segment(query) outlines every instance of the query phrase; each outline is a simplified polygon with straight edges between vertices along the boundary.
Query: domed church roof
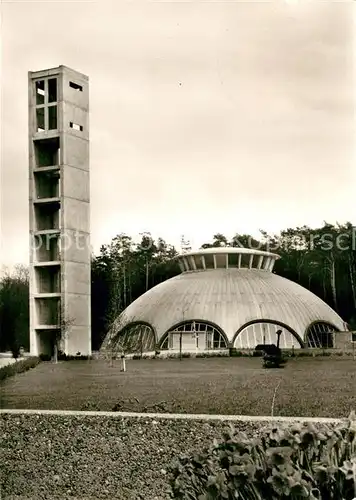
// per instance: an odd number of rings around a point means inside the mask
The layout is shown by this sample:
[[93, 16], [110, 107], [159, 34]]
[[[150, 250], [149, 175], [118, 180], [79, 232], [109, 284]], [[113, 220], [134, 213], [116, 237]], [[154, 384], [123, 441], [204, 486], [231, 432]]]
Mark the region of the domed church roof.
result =
[[115, 323], [109, 337], [132, 323], [144, 323], [152, 327], [158, 345], [166, 333], [181, 323], [189, 321], [199, 321], [211, 324], [218, 328], [226, 338], [230, 344], [234, 343], [240, 331], [250, 324], [263, 321], [283, 325], [302, 345], [306, 340], [307, 329], [314, 323], [319, 322], [331, 325], [336, 330], [345, 330], [345, 323], [325, 302], [308, 290], [294, 282], [272, 273], [274, 262], [280, 256], [267, 252], [242, 248], [219, 247], [181, 254], [177, 257], [182, 273], [152, 288], [128, 306]]

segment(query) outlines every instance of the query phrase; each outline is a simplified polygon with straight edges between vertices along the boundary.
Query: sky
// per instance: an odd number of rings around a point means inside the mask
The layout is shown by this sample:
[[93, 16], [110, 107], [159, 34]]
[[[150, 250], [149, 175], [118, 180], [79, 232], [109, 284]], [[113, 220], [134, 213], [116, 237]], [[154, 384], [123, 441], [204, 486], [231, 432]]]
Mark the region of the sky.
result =
[[354, 101], [354, 1], [267, 0], [263, 1], [82, 1], [11, 1], [1, 3], [1, 67], [0, 264], [28, 263], [28, 107], [27, 72], [65, 65], [88, 75], [90, 87], [91, 240], [94, 252], [121, 232], [136, 237], [145, 230], [179, 247], [182, 233], [196, 249], [219, 231], [231, 238], [236, 232], [257, 235], [260, 228], [273, 233], [288, 227], [350, 221], [356, 223], [355, 192], [356, 182]]

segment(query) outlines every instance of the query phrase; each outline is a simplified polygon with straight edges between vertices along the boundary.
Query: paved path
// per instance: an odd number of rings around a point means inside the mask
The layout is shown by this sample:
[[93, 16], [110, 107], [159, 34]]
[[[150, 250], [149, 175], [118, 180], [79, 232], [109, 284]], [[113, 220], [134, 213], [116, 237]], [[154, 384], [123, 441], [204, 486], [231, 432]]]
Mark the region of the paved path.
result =
[[93, 416], [119, 418], [119, 417], [132, 418], [161, 419], [167, 419], [174, 420], [178, 419], [191, 420], [207, 420], [260, 422], [282, 422], [291, 423], [304, 422], [334, 424], [343, 422], [345, 420], [329, 418], [305, 417], [286, 417], [256, 416], [234, 415], [221, 415], [199, 414], [184, 414], [162, 413], [147, 413], [125, 412], [88, 411], [56, 410], [6, 409], [2, 409], [0, 414], [15, 414], [22, 415], [31, 414], [44, 415]]

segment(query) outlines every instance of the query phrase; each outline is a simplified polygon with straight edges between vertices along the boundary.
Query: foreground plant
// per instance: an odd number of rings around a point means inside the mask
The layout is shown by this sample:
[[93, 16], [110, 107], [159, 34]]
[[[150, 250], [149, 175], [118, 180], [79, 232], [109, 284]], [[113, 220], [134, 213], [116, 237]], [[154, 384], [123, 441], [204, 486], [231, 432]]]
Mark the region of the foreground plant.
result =
[[173, 497], [184, 500], [240, 499], [245, 500], [278, 500], [307, 498], [311, 500], [352, 500], [356, 498], [356, 420], [354, 412], [345, 423], [333, 429], [325, 425], [302, 424], [291, 427], [270, 427], [263, 430], [259, 438], [249, 439], [244, 433], [239, 433], [231, 426], [220, 443], [215, 440], [209, 449], [199, 456], [190, 457], [182, 456], [171, 470], [171, 484]]

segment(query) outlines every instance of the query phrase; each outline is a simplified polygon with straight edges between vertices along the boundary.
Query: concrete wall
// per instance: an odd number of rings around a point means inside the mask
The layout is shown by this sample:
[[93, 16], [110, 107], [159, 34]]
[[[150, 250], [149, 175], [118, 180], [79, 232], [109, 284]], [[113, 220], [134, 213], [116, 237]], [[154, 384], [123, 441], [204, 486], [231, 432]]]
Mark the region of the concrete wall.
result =
[[89, 141], [79, 137], [73, 133], [68, 133], [63, 135], [62, 143], [63, 141], [62, 162], [65, 165], [74, 166], [83, 170], [89, 170]]
[[61, 254], [65, 254], [66, 262], [83, 263], [88, 264], [91, 255], [90, 250], [90, 234], [86, 232], [68, 228], [64, 231], [62, 231], [61, 238]]
[[[62, 227], [63, 235], [66, 241], [61, 256], [63, 268], [63, 312], [69, 326], [66, 333], [65, 344], [65, 350], [68, 355], [75, 355], [78, 351], [83, 355], [91, 354], [91, 331], [90, 300], [91, 288], [90, 265], [90, 204], [89, 147], [89, 97], [88, 80], [83, 76], [68, 69], [63, 73], [62, 98], [63, 132], [62, 138], [63, 148], [62, 154], [63, 164], [61, 168], [62, 180], [62, 186], [61, 201], [63, 209]], [[70, 85], [71, 81], [81, 86], [82, 90], [74, 90]], [[70, 127], [71, 122], [82, 127], [81, 131]]]
[[[62, 189], [66, 197], [71, 198], [84, 202], [89, 202], [90, 198], [89, 171], [79, 168], [70, 166], [68, 163], [63, 168], [62, 185]], [[85, 229], [88, 230], [89, 228]]]
[[[71, 69], [67, 67], [63, 67], [62, 80], [63, 84], [60, 91], [60, 97], [64, 102], [73, 104], [75, 106], [85, 110], [89, 112], [89, 105], [88, 92], [89, 94], [88, 78], [87, 76]], [[82, 87], [82, 91], [76, 91], [70, 86], [70, 82], [80, 85]]]
[[75, 231], [89, 233], [90, 214], [89, 211], [89, 202], [65, 196], [62, 200], [63, 217], [62, 222], [64, 231], [67, 229], [71, 229]]

